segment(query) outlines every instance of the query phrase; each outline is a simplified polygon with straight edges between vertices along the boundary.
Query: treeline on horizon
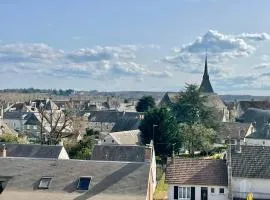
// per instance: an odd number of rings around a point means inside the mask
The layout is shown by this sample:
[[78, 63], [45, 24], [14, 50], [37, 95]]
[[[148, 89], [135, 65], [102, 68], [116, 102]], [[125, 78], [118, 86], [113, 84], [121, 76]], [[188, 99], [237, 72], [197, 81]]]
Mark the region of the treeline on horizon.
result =
[[26, 93], [24, 94], [31, 93], [45, 93], [51, 95], [68, 96], [75, 93], [75, 90], [71, 89], [65, 89], [67, 90], [59, 89], [44, 89], [28, 88], [21, 88], [19, 89], [4, 89], [0, 90], [0, 92], [5, 93]]

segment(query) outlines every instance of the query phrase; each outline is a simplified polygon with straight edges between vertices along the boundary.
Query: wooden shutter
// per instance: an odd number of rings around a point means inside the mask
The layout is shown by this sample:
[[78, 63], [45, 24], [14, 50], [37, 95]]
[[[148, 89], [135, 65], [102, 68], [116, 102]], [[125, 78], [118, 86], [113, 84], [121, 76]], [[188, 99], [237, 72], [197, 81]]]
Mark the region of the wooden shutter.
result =
[[178, 200], [178, 186], [174, 186], [174, 199], [177, 199]]
[[191, 187], [191, 200], [195, 200], [195, 187]]

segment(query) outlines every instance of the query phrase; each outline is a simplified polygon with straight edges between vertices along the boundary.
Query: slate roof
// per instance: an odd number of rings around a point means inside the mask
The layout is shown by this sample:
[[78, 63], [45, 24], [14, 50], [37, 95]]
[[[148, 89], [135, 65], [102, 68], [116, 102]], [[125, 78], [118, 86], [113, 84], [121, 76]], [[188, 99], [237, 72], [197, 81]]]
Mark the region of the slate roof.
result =
[[265, 124], [262, 128], [258, 129], [254, 132], [248, 135], [246, 138], [259, 139], [270, 139], [270, 126], [269, 124]]
[[23, 110], [25, 103], [16, 103], [12, 105], [11, 108], [11, 109], [15, 109], [16, 111]]
[[120, 161], [139, 162], [144, 162], [145, 151], [145, 147], [144, 146], [130, 145], [95, 145], [92, 153], [91, 160], [96, 160], [115, 161]]
[[203, 93], [214, 93], [213, 89], [210, 82], [209, 77], [207, 63], [207, 57], [206, 55], [205, 62], [205, 67], [203, 77], [201, 84], [199, 88], [199, 91]]
[[13, 111], [8, 111], [4, 113], [4, 119], [9, 119], [20, 120], [21, 118], [22, 116], [25, 121], [32, 113], [31, 112], [27, 112]]
[[134, 118], [128, 118], [125, 117], [121, 118], [115, 122], [115, 124], [112, 129], [111, 132], [117, 132], [124, 131], [135, 130], [139, 128], [141, 121], [140, 119]]
[[265, 110], [254, 108], [249, 108], [241, 117], [240, 115], [239, 121], [247, 123], [252, 123], [256, 122], [255, 126], [258, 130], [264, 127], [265, 122], [270, 122], [270, 110]]
[[[231, 139], [241, 139], [243, 140], [247, 132], [251, 125], [251, 123], [247, 123], [231, 122], [221, 122], [220, 126], [218, 130], [218, 135], [224, 139], [227, 139], [228, 135], [229, 137], [230, 135]], [[240, 135], [240, 138], [239, 137]]]
[[[108, 199], [108, 195], [112, 197], [109, 199], [128, 199], [145, 200], [147, 191], [150, 165], [146, 163], [113, 162], [111, 162], [72, 160], [56, 160], [40, 159], [18, 158], [0, 158], [0, 176], [9, 176], [13, 177], [8, 183], [4, 191], [1, 196], [5, 197], [10, 192], [17, 191], [21, 193], [27, 192], [31, 198], [34, 195], [40, 197], [35, 199], [50, 199], [49, 197], [45, 198], [41, 196], [42, 192], [53, 198], [54, 200], [57, 195], [57, 199], [61, 199], [58, 194], [63, 194], [62, 199], [96, 199]], [[77, 192], [76, 187], [78, 182], [78, 178], [82, 176], [90, 176], [92, 177], [89, 190], [86, 192]], [[42, 176], [53, 176], [49, 189], [43, 190], [39, 190], [37, 187]]]
[[256, 101], [250, 100], [252, 101], [239, 101], [238, 103], [243, 111], [245, 112], [250, 108], [254, 108], [266, 110], [270, 109], [270, 101]]
[[235, 177], [256, 178], [266, 179], [270, 179], [270, 146], [256, 146], [242, 145], [241, 148], [241, 153], [237, 153], [232, 147], [232, 176]]
[[127, 112], [109, 111], [92, 111], [91, 113], [90, 111], [90, 116], [88, 117], [88, 121], [91, 122], [115, 122], [120, 119], [127, 118], [129, 118], [138, 119], [141, 114], [142, 116], [142, 113], [134, 112]]
[[140, 143], [140, 130], [133, 130], [129, 131], [115, 132], [110, 133], [111, 137], [118, 143], [116, 144], [129, 145], [139, 145]]
[[7, 149], [7, 157], [20, 157], [39, 158], [58, 158], [63, 147], [64, 146], [56, 145], [48, 145], [30, 144], [15, 144], [0, 142], [0, 149], [4, 143]]
[[188, 185], [207, 185], [226, 186], [228, 185], [228, 181], [226, 161], [225, 160], [203, 159], [193, 159], [175, 158], [174, 164], [169, 163], [166, 171], [165, 181], [169, 184]]

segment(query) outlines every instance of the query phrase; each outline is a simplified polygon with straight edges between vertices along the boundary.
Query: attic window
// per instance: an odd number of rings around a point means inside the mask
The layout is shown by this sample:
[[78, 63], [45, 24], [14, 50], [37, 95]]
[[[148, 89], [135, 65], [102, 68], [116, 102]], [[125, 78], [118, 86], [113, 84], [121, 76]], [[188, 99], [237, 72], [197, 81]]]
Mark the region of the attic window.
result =
[[38, 188], [41, 189], [48, 189], [51, 183], [52, 179], [52, 177], [42, 177], [40, 180]]
[[88, 190], [89, 188], [89, 187], [92, 177], [80, 177], [78, 182], [77, 189], [78, 190]]

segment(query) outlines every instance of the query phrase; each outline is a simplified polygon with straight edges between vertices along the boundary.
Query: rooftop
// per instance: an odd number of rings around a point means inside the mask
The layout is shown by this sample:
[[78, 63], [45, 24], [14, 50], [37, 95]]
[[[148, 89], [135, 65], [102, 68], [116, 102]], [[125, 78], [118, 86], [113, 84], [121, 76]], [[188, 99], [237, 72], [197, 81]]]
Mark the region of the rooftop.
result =
[[170, 163], [166, 170], [166, 182], [169, 184], [204, 185], [227, 186], [228, 184], [226, 160], [200, 159], [194, 159], [174, 158], [174, 164]]

